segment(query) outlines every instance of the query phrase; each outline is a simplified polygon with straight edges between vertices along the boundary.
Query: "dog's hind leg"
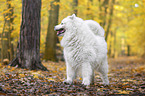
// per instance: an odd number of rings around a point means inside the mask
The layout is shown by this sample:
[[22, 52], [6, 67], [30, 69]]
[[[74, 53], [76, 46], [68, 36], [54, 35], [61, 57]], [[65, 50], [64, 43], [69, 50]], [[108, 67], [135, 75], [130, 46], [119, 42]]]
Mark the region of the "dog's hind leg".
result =
[[64, 83], [68, 83], [71, 84], [72, 83], [74, 78], [75, 78], [76, 74], [75, 76], [75, 69], [71, 66], [68, 64], [66, 64], [67, 77], [67, 78], [64, 82]]
[[94, 79], [93, 75], [94, 75], [92, 67], [89, 63], [85, 62], [87, 63], [83, 63], [82, 66], [82, 74], [83, 82], [81, 82], [85, 85], [90, 85], [90, 84], [93, 80]]
[[103, 62], [100, 66], [98, 70], [100, 73], [100, 75], [104, 85], [109, 85], [108, 74], [107, 76], [108, 72], [108, 64], [107, 59], [104, 61]]
[[91, 82], [92, 85], [94, 85], [94, 78], [95, 74], [93, 69], [92, 71]]

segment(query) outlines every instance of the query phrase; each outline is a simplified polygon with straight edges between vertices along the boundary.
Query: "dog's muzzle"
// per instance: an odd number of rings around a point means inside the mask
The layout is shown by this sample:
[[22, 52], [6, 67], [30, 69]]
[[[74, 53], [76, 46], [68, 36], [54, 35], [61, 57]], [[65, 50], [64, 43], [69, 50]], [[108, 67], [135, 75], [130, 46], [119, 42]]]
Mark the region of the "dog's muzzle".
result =
[[65, 29], [63, 28], [57, 28], [55, 25], [54, 30], [57, 31], [57, 36], [59, 36], [65, 32]]

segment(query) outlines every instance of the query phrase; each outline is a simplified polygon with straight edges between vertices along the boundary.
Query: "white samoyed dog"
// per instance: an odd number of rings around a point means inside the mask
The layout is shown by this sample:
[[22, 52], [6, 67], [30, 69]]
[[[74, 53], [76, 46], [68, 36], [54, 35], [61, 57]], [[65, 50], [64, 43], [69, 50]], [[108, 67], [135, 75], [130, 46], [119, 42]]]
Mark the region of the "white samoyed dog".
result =
[[61, 41], [61, 46], [65, 47], [64, 48], [63, 53], [64, 51], [64, 56], [66, 63], [67, 79], [63, 82], [69, 83], [71, 84], [75, 78], [77, 73], [81, 73], [83, 81], [82, 83], [85, 85], [89, 85], [94, 82], [94, 71], [96, 70], [99, 72], [104, 84], [107, 85], [109, 84], [108, 76], [107, 75], [108, 71], [107, 52], [107, 44], [104, 37], [104, 31], [102, 27], [96, 22], [92, 20], [87, 20], [85, 21], [80, 18], [76, 17], [74, 13], [72, 16], [69, 16], [65, 18], [62, 20], [61, 24], [55, 26], [54, 30], [58, 31], [57, 32], [57, 35], [63, 35], [63, 37]]

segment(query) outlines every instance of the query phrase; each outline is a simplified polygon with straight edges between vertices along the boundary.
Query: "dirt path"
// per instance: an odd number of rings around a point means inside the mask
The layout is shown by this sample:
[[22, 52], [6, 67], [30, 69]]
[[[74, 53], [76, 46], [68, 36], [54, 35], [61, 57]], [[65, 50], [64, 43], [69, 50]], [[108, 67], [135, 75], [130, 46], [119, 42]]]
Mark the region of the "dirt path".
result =
[[86, 87], [81, 84], [81, 78], [77, 78], [72, 85], [63, 84], [62, 82], [65, 78], [66, 74], [65, 70], [66, 70], [64, 62], [55, 63], [53, 62], [48, 62], [42, 63], [50, 70], [49, 72], [41, 71], [31, 71], [24, 69], [17, 68], [13, 67], [0, 65], [0, 95], [27, 95], [25, 96], [32, 95], [30, 96], [37, 95], [48, 95], [53, 96], [58, 95], [62, 96], [75, 95], [80, 96], [78, 95], [85, 96], [108, 95], [120, 94], [131, 95], [138, 95], [142, 96], [145, 95], [145, 60], [133, 58], [129, 58], [125, 57], [126, 58], [110, 59], [109, 60], [109, 74], [110, 85], [108, 86], [103, 86], [100, 78], [98, 74], [96, 72], [95, 79], [95, 84], [90, 86], [91, 87]]

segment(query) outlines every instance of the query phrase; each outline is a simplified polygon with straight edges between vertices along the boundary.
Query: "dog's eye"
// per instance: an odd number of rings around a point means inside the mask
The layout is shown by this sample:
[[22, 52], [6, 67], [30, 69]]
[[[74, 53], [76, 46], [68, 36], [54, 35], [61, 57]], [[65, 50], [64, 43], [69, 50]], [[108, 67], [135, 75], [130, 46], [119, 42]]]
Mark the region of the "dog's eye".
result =
[[61, 23], [62, 26], [64, 23]]

